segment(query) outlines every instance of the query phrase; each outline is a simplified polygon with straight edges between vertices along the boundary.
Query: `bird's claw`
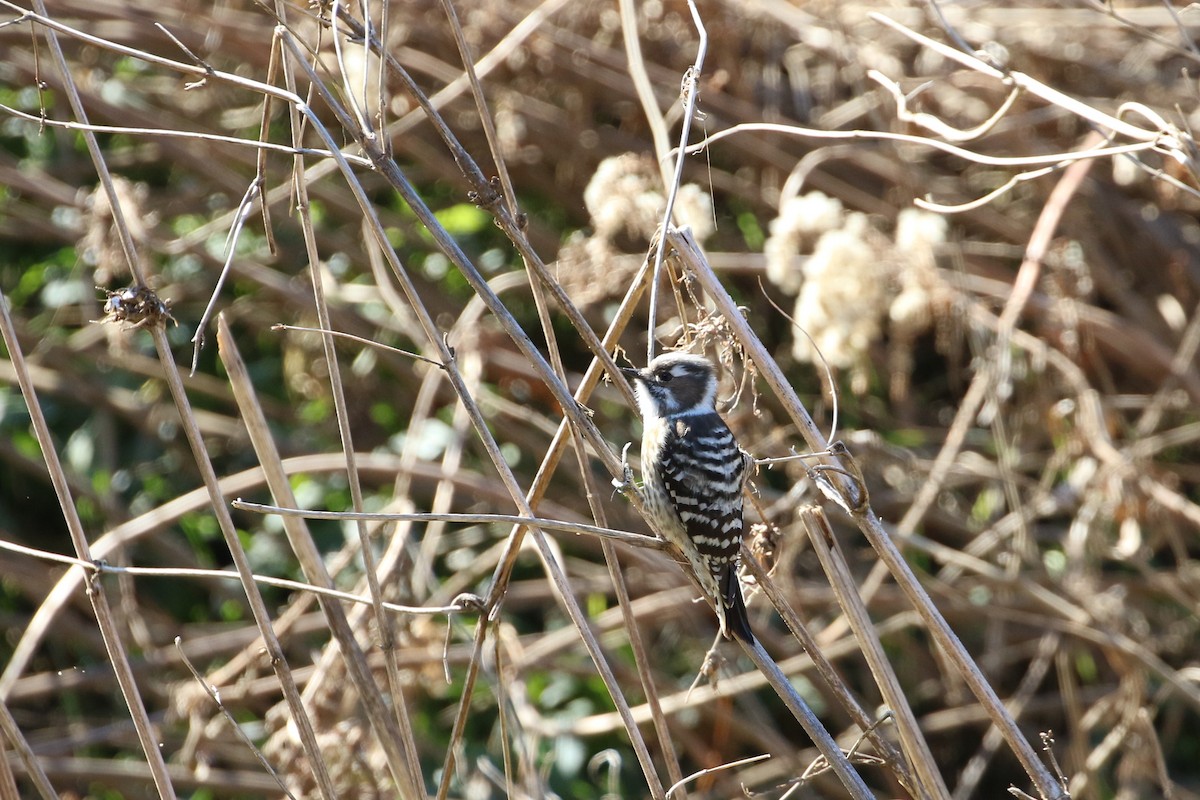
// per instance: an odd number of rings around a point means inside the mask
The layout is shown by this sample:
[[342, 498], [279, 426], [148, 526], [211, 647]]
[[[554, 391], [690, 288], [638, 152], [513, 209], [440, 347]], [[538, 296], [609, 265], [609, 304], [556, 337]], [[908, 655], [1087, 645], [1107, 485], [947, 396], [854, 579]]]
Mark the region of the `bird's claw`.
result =
[[632, 469], [627, 459], [627, 455], [632, 443], [628, 441], [622, 449], [621, 460], [622, 478], [613, 478], [611, 482], [616, 492], [625, 493], [631, 490], [636, 486]]

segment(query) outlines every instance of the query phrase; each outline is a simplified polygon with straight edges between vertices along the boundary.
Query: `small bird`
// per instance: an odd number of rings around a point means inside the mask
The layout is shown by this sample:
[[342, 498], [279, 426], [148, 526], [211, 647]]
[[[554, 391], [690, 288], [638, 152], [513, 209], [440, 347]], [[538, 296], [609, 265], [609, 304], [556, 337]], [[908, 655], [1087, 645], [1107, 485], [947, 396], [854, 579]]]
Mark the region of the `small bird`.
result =
[[685, 555], [703, 591], [714, 600], [722, 635], [750, 643], [754, 641], [736, 572], [743, 531], [743, 488], [752, 458], [740, 448], [728, 426], [715, 410], [717, 380], [713, 364], [703, 356], [672, 352], [657, 357], [644, 369], [623, 368], [623, 372], [632, 379], [644, 423], [641, 456], [644, 501], [656, 528]]

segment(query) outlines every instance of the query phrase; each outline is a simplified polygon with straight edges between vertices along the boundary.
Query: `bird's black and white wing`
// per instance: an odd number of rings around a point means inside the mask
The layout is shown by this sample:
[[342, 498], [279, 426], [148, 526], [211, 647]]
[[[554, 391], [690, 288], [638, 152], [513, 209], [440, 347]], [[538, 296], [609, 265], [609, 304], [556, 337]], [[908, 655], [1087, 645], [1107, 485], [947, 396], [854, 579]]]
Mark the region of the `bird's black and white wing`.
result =
[[720, 589], [728, 631], [747, 641], [753, 641], [736, 573], [743, 532], [743, 513], [742, 490], [747, 470], [745, 458], [732, 433], [716, 412], [673, 418], [665, 433], [658, 466], [664, 488], [688, 536], [705, 559]]

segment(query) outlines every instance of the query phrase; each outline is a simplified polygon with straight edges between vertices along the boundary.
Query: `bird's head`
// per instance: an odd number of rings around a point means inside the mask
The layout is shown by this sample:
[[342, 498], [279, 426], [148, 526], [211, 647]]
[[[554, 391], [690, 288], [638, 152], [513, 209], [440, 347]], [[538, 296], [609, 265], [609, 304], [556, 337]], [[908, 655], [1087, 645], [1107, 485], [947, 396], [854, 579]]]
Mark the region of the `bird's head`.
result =
[[714, 367], [708, 359], [699, 355], [672, 352], [658, 356], [644, 369], [626, 368], [622, 370], [633, 381], [643, 417], [647, 419], [708, 412], [714, 411], [717, 383]]

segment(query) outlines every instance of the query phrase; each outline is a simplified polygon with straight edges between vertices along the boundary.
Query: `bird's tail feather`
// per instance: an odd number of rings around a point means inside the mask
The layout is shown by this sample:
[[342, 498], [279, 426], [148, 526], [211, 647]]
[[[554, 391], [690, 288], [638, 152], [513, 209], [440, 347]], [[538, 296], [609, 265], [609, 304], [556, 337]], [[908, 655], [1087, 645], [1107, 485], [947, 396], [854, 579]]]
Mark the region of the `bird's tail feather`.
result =
[[755, 639], [749, 623], [748, 614], [741, 591], [736, 569], [732, 568], [726, 570], [720, 581], [720, 586], [724, 611], [724, 632], [728, 638], [736, 638], [749, 644], [753, 643]]

